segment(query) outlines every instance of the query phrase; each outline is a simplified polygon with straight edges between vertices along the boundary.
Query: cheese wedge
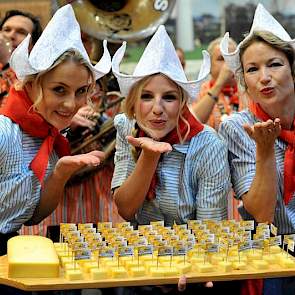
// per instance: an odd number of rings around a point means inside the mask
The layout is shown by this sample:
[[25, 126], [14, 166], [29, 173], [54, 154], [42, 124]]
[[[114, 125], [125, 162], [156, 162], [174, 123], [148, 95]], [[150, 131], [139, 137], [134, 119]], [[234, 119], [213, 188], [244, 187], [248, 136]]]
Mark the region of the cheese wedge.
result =
[[27, 235], [22, 235], [10, 238], [7, 244], [8, 266], [8, 276], [14, 278], [50, 278], [59, 277], [59, 260], [53, 243], [50, 239], [43, 237], [39, 236]]

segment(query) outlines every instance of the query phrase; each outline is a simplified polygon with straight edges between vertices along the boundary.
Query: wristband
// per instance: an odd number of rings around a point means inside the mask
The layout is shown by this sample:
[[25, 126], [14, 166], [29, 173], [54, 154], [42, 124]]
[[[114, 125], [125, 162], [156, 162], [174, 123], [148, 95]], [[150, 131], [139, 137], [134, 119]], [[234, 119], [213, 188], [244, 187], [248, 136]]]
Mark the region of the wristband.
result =
[[217, 104], [218, 100], [218, 96], [214, 95], [209, 91], [207, 93]]

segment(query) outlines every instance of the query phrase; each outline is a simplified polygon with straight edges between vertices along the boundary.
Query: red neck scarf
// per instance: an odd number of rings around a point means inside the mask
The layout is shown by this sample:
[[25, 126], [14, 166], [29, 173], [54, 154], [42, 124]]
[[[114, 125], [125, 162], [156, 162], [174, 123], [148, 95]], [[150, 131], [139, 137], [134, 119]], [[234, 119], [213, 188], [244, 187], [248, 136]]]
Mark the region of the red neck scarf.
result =
[[[238, 89], [237, 84], [236, 84], [232, 86], [230, 85], [226, 85], [222, 88], [221, 92], [226, 96], [229, 97], [230, 104], [233, 105], [237, 105], [239, 104]], [[215, 82], [214, 80], [210, 80], [210, 84], [209, 87], [212, 88], [214, 86]]]
[[44, 140], [38, 152], [30, 164], [30, 167], [41, 183], [42, 185], [48, 164], [49, 156], [54, 148], [59, 156], [60, 157], [67, 155], [70, 153], [69, 145], [67, 139], [59, 133], [59, 131], [42, 118], [39, 114], [33, 111], [32, 106], [32, 102], [25, 91], [17, 91], [12, 87], [10, 90], [6, 104], [0, 109], [0, 113], [9, 118], [14, 122], [18, 124], [23, 131], [34, 137], [42, 138]]
[[[284, 169], [284, 202], [286, 206], [291, 199], [295, 190], [295, 130], [282, 129], [279, 137], [288, 144], [285, 152]], [[249, 109], [255, 116], [263, 121], [267, 121], [268, 119], [272, 119], [268, 114], [264, 112], [260, 105], [250, 101], [249, 104]], [[293, 124], [293, 129], [295, 126], [295, 118]]]
[[[190, 127], [190, 130], [186, 138], [186, 141], [190, 141], [192, 137], [193, 137], [203, 130], [204, 126], [195, 118], [189, 110], [187, 106], [185, 106], [183, 111], [182, 116], [188, 123]], [[161, 140], [162, 142], [166, 142], [171, 144], [171, 145], [180, 143], [180, 140], [177, 133], [177, 129], [175, 128], [170, 132], [163, 138]], [[151, 200], [155, 198], [156, 194], [156, 186], [158, 182], [157, 176], [155, 172], [150, 185], [149, 190], [147, 194], [146, 199]], [[187, 134], [188, 128], [187, 124], [186, 124], [180, 117], [178, 127], [179, 125], [179, 131], [182, 138]], [[139, 128], [138, 137], [149, 137], [143, 130]]]

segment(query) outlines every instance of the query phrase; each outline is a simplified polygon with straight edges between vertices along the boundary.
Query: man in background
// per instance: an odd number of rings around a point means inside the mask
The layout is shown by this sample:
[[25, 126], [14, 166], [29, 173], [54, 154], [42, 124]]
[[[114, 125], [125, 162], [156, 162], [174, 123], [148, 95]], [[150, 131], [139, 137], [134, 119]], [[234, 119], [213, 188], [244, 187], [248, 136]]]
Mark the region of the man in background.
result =
[[25, 38], [29, 34], [31, 34], [31, 41], [30, 48], [35, 44], [42, 32], [42, 28], [39, 19], [30, 13], [17, 10], [10, 10], [6, 12], [4, 17], [0, 22], [0, 40], [2, 44], [0, 47], [0, 56], [2, 57], [0, 63], [0, 106], [5, 102], [5, 98], [8, 93], [10, 86], [16, 81], [16, 77], [14, 73], [10, 67], [8, 62], [10, 56], [13, 51]]

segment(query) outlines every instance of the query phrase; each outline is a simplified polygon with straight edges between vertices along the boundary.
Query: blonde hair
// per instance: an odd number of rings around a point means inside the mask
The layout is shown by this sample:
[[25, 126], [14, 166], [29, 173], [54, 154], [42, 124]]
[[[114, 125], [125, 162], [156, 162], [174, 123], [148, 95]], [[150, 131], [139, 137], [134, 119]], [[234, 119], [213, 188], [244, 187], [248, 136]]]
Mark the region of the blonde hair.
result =
[[[156, 75], [160, 75], [168, 79], [174, 83], [177, 87], [179, 94], [180, 105], [177, 117], [177, 121], [176, 128], [180, 143], [184, 143], [190, 131], [190, 126], [187, 120], [183, 116], [183, 110], [188, 101], [188, 95], [185, 90], [168, 77], [162, 73], [154, 74], [153, 75], [147, 76], [135, 83], [130, 90], [125, 101], [123, 105], [123, 110], [129, 119], [135, 119], [135, 107], [136, 103], [141, 97], [142, 92], [147, 83]], [[187, 126], [187, 132], [183, 138], [181, 134], [179, 128], [179, 122], [180, 118]], [[133, 131], [133, 135], [137, 132]]]
[[46, 74], [56, 67], [64, 62], [68, 61], [72, 61], [78, 64], [85, 66], [89, 73], [91, 78], [91, 83], [89, 89], [88, 87], [87, 104], [93, 105], [90, 97], [94, 90], [95, 86], [95, 77], [88, 63], [82, 56], [78, 51], [70, 50], [65, 52], [53, 63], [51, 67], [44, 71], [32, 75], [26, 76], [23, 81], [18, 81], [15, 85], [16, 90], [20, 90], [24, 88], [29, 82], [36, 86], [37, 90], [37, 96], [35, 101], [32, 106], [33, 110], [36, 111], [37, 107], [43, 99], [43, 91], [41, 86], [42, 80]]

